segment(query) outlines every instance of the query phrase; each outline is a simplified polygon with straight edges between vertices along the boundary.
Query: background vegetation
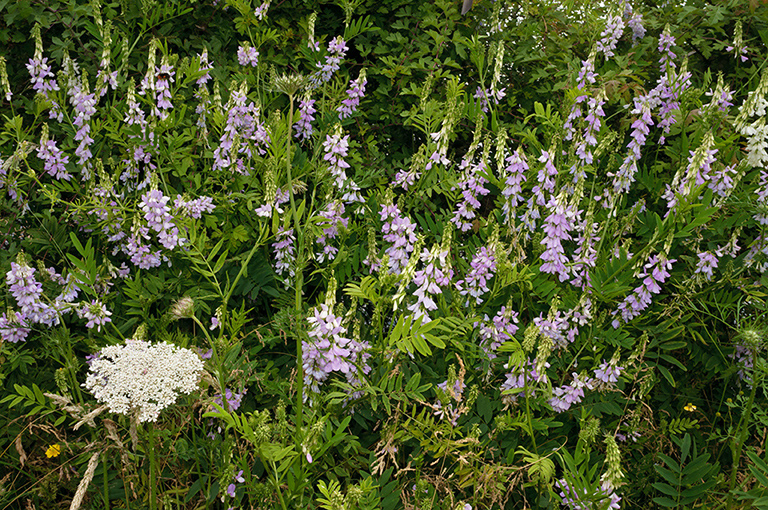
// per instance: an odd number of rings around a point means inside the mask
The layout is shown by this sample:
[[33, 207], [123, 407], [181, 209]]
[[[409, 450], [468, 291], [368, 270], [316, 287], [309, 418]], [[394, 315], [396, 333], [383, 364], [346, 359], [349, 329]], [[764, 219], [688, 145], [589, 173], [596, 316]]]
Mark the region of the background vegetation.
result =
[[[765, 292], [768, 249], [767, 5], [759, 0], [703, 2], [480, 1], [463, 17], [458, 0], [224, 1], [73, 2], [0, 0], [0, 272], [0, 380], [0, 508], [322, 508], [326, 509], [647, 508], [768, 508]], [[192, 392], [180, 392], [172, 404], [141, 393], [173, 387], [158, 354], [141, 358], [125, 410], [93, 388], [119, 383], [96, 368], [111, 346], [139, 347], [141, 340], [189, 349], [205, 363]], [[150, 403], [164, 408], [156, 419], [139, 419]]]

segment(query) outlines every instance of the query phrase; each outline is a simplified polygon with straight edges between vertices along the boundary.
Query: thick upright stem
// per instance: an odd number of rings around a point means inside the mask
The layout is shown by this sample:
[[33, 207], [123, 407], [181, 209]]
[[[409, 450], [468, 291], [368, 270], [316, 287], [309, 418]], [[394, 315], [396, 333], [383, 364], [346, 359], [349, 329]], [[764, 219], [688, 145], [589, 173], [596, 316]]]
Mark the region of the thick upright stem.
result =
[[756, 379], [756, 371], [754, 371], [752, 378], [752, 386], [749, 398], [746, 407], [743, 412], [736, 431], [736, 436], [732, 445], [732, 469], [730, 477], [729, 490], [727, 501], [726, 508], [730, 510], [733, 506], [733, 494], [736, 484], [736, 479], [744, 442], [746, 441], [752, 409], [756, 394], [756, 390], [759, 383]]
[[[291, 147], [292, 129], [294, 110], [294, 96], [289, 94], [290, 110], [288, 121], [288, 133], [286, 163], [286, 167], [289, 184], [289, 194], [292, 211], [297, 242], [296, 257], [295, 304], [295, 310], [298, 315], [302, 310], [303, 266], [304, 240], [303, 231], [300, 226], [300, 218], [296, 207], [293, 188]], [[297, 328], [296, 342], [297, 374], [296, 383], [297, 387], [296, 398], [296, 425], [295, 438], [297, 443], [302, 443], [303, 411], [303, 370], [302, 361], [303, 357], [301, 328]], [[299, 477], [303, 472], [303, 457], [298, 455], [298, 465]], [[303, 498], [300, 494], [299, 500], [301, 505]]]
[[150, 473], [149, 477], [150, 491], [150, 510], [157, 510], [157, 492], [156, 479], [157, 477], [154, 450], [155, 447], [154, 442], [154, 424], [149, 422], [148, 429], [148, 449], [147, 454], [149, 455], [150, 463]]

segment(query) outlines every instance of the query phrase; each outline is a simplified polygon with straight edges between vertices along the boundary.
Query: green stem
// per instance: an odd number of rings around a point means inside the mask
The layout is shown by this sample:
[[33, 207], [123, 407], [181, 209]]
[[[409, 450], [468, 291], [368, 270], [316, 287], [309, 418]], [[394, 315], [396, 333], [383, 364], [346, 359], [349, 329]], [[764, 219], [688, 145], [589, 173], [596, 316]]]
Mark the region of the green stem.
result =
[[[298, 314], [302, 309], [303, 265], [303, 233], [300, 227], [300, 220], [295, 202], [293, 187], [293, 182], [291, 168], [291, 151], [292, 121], [294, 113], [294, 100], [293, 95], [289, 95], [290, 107], [290, 112], [288, 120], [288, 132], [286, 164], [289, 194], [297, 240], [297, 259], [295, 290], [295, 309]], [[303, 423], [303, 378], [302, 355], [302, 344], [301, 339], [297, 334], [296, 339], [297, 373], [297, 390], [296, 401], [297, 417], [296, 415], [297, 425], [296, 432], [300, 436]], [[299, 456], [300, 472], [302, 471], [301, 466], [301, 456]]]
[[108, 460], [105, 454], [102, 454], [102, 459], [103, 481], [103, 496], [104, 500], [105, 510], [109, 510], [109, 492], [108, 483], [107, 462]]
[[274, 462], [271, 462], [274, 479], [273, 484], [274, 482], [276, 492], [281, 505], [282, 510], [288, 510], [284, 500], [280, 486], [280, 480], [278, 477], [277, 468]]
[[148, 450], [147, 454], [149, 455], [150, 463], [150, 473], [149, 477], [150, 491], [150, 510], [156, 510], [157, 506], [156, 497], [156, 493], [157, 489], [156, 484], [156, 470], [154, 450], [154, 424], [150, 422], [148, 426]]
[[755, 398], [757, 387], [759, 384], [756, 378], [756, 371], [753, 371], [752, 378], [752, 386], [747, 405], [740, 419], [737, 429], [737, 435], [731, 447], [733, 454], [733, 460], [732, 469], [730, 477], [729, 490], [727, 501], [726, 508], [730, 510], [733, 506], [733, 494], [736, 484], [736, 479], [742, 451], [745, 440], [747, 435], [751, 413]]

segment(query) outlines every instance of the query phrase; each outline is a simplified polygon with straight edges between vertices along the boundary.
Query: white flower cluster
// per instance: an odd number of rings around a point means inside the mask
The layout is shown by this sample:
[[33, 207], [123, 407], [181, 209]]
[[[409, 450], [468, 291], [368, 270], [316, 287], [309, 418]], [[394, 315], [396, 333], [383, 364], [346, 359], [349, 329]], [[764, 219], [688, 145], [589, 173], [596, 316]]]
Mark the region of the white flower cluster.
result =
[[[765, 168], [768, 163], [768, 127], [766, 123], [766, 112], [768, 108], [768, 101], [766, 97], [768, 93], [768, 69], [763, 72], [758, 87], [753, 91], [748, 93], [748, 97], [742, 105], [734, 122], [736, 129], [743, 135], [747, 137], [747, 163], [751, 166]], [[750, 117], [758, 117], [751, 123]]]
[[128, 339], [125, 345], [108, 346], [102, 349], [90, 363], [90, 369], [84, 387], [94, 395], [98, 401], [107, 404], [111, 411], [126, 415], [136, 410], [139, 422], [156, 421], [161, 410], [175, 403], [179, 393], [189, 394], [197, 389], [204, 363], [195, 352], [163, 342], [155, 345], [145, 341]]

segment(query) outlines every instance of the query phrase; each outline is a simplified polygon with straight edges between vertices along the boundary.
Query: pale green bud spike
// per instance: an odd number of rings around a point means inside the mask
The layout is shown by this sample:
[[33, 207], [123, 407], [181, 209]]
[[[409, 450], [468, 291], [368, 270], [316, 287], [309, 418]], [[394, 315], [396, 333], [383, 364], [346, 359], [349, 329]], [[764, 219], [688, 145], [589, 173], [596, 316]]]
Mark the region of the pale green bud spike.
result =
[[486, 134], [484, 138], [483, 143], [482, 161], [486, 166], [487, 172], [493, 174], [488, 166], [488, 161], [492, 143], [491, 142], [490, 134]]
[[54, 378], [61, 395], [67, 398], [71, 398], [69, 390], [69, 384], [67, 376], [67, 368], [60, 368], [55, 371]]
[[39, 23], [35, 23], [32, 30], [32, 35], [34, 39], [35, 43], [34, 59], [37, 61], [41, 61], [42, 59], [43, 45], [41, 35], [40, 27]]
[[605, 438], [606, 450], [606, 458], [607, 470], [604, 475], [604, 478], [607, 479], [614, 488], [619, 486], [624, 476], [623, 472], [621, 470], [621, 461], [620, 452], [614, 436], [615, 435], [608, 433]]
[[40, 143], [41, 146], [45, 145], [49, 140], [49, 129], [47, 123], [43, 123], [41, 136]]
[[134, 341], [135, 340], [139, 340], [141, 341], [146, 340], [147, 336], [147, 326], [144, 322], [137, 327], [137, 328], [133, 336]]
[[551, 354], [554, 343], [550, 337], [545, 335], [539, 335], [540, 339], [536, 356], [536, 371], [539, 376], [543, 376], [549, 355]]
[[425, 80], [421, 91], [419, 108], [424, 111], [432, 89], [432, 85], [434, 80], [434, 76], [431, 72]]
[[497, 134], [496, 143], [496, 148], [495, 152], [497, 169], [500, 175], [501, 175], [505, 166], [505, 162], [506, 146], [508, 137], [507, 133], [506, 128], [501, 128]]
[[337, 282], [332, 271], [331, 277], [329, 280], [325, 298], [325, 303], [328, 307], [332, 309], [336, 302], [336, 298]]
[[495, 59], [494, 72], [491, 84], [491, 92], [495, 95], [499, 92], [498, 85], [500, 81], [504, 55], [505, 51], [505, 47], [503, 43], [499, 43], [496, 48]]
[[580, 426], [579, 439], [583, 441], [588, 445], [592, 443], [596, 438], [599, 431], [600, 420], [598, 418], [591, 416], [581, 420]]
[[0, 56], [0, 83], [5, 93], [6, 100], [10, 102], [12, 97], [12, 94], [6, 67], [6, 61], [4, 57]]
[[315, 28], [315, 26], [317, 18], [317, 14], [318, 13], [314, 12], [309, 16], [308, 23], [308, 32], [309, 38], [311, 42], [314, 42]]
[[153, 38], [150, 42], [149, 47], [148, 61], [148, 65], [146, 74], [147, 82], [150, 87], [154, 89], [155, 77], [156, 62], [157, 40]]
[[217, 112], [221, 112], [223, 107], [222, 104], [222, 99], [220, 89], [220, 85], [219, 81], [215, 78], [213, 88], [213, 97], [212, 104], [216, 111]]

